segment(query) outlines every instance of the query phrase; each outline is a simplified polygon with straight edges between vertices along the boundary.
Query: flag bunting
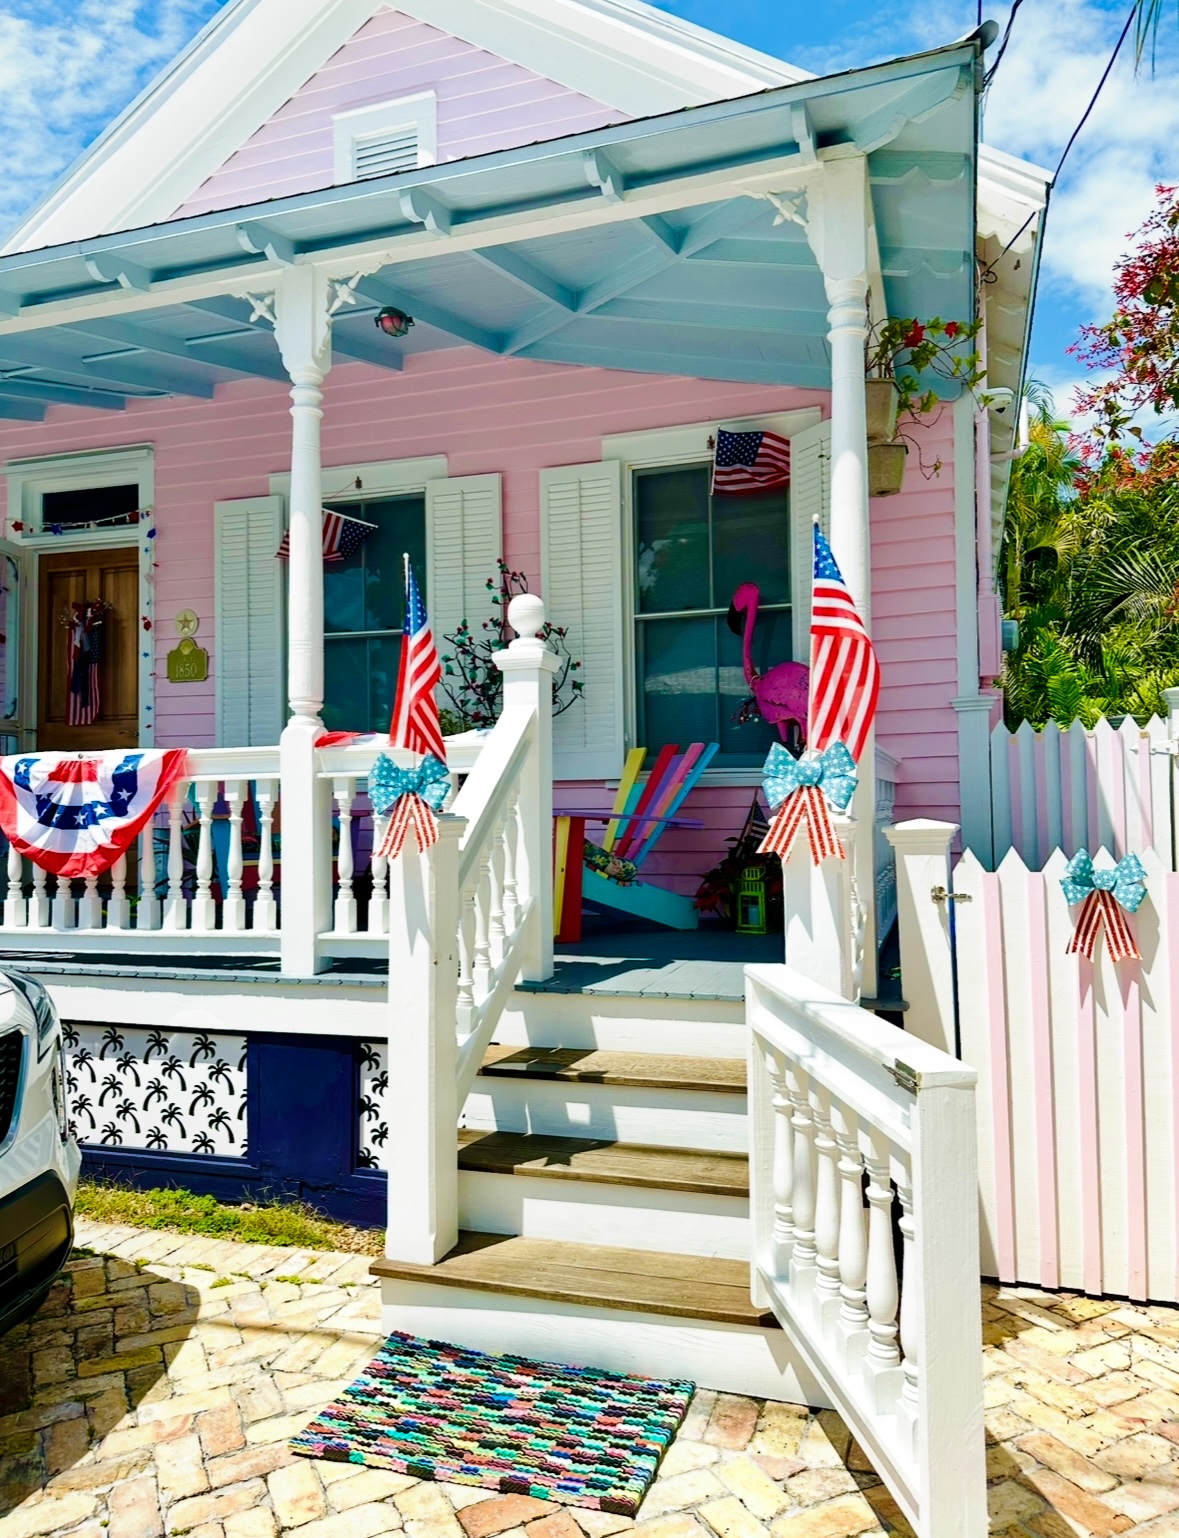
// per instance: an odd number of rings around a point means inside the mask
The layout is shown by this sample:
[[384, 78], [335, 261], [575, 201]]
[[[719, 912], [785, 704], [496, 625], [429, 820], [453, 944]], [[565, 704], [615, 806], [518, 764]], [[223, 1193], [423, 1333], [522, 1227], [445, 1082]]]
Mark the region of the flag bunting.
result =
[[112, 867], [150, 820], [161, 802], [186, 771], [185, 749], [126, 749], [84, 754], [49, 752], [7, 756], [0, 760], [0, 827], [15, 849], [43, 869], [63, 878], [96, 877]]
[[368, 777], [368, 791], [376, 815], [390, 818], [375, 852], [378, 857], [396, 859], [402, 851], [409, 829], [413, 828], [419, 852], [423, 852], [437, 842], [439, 832], [436, 814], [441, 811], [450, 789], [450, 779], [445, 764], [429, 753], [413, 768], [401, 768], [383, 753], [377, 760]]
[[1125, 915], [1135, 913], [1146, 895], [1146, 873], [1137, 854], [1128, 854], [1111, 869], [1097, 870], [1086, 850], [1081, 849], [1066, 866], [1061, 885], [1069, 906], [1081, 903], [1081, 910], [1066, 954], [1080, 954], [1092, 961], [1099, 936], [1104, 932], [1112, 961], [1142, 958]]
[[807, 747], [818, 752], [841, 740], [857, 764], [863, 753], [876, 711], [880, 687], [880, 666], [866, 629], [822, 531], [815, 524]]
[[857, 783], [855, 762], [845, 745], [839, 741], [818, 755], [808, 755], [796, 760], [783, 744], [773, 743], [763, 769], [763, 787], [774, 815], [758, 852], [777, 854], [784, 864], [801, 829], [806, 829], [813, 863], [817, 865], [827, 858], [846, 858], [830, 815], [829, 804], [842, 813], [850, 805]]
[[712, 482], [712, 494], [747, 495], [788, 485], [790, 479], [790, 443], [788, 439], [768, 431], [733, 431], [718, 428], [715, 443]]

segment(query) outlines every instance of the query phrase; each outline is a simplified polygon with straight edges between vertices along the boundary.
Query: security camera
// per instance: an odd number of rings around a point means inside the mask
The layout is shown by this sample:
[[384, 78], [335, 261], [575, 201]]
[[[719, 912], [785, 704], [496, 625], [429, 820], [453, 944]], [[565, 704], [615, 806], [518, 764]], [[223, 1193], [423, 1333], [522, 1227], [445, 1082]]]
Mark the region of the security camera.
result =
[[1005, 415], [1014, 403], [1016, 398], [1013, 390], [1003, 387], [993, 387], [985, 391], [988, 409], [1000, 416]]

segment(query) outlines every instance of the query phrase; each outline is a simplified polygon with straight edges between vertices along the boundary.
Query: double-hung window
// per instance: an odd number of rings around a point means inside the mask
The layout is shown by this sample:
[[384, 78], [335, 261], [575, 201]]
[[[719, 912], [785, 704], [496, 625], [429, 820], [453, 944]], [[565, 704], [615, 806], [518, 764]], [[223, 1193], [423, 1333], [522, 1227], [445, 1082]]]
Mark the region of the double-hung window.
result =
[[[787, 489], [737, 497], [711, 494], [708, 462], [633, 471], [633, 591], [636, 739], [654, 753], [666, 743], [718, 742], [717, 767], [741, 768], [759, 766], [772, 742], [780, 740], [776, 729], [742, 706], [754, 693], [750, 677], [792, 657], [791, 571]], [[739, 587], [752, 583], [759, 589], [758, 609], [738, 616], [738, 634], [728, 624], [730, 605]]]
[[328, 504], [330, 510], [376, 525], [356, 551], [346, 561], [324, 564], [325, 645], [325, 690], [324, 721], [329, 730], [387, 730], [394, 702], [404, 624], [404, 554], [409, 554], [420, 589], [426, 591], [426, 522], [424, 494]]

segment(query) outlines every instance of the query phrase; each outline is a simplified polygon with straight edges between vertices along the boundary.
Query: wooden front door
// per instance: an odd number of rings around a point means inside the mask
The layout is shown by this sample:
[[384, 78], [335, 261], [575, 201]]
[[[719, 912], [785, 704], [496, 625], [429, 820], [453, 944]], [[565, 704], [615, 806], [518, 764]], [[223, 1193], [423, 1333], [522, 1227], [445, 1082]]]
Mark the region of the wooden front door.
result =
[[[38, 713], [37, 748], [44, 750], [91, 750], [137, 746], [139, 737], [138, 682], [139, 555], [136, 548], [42, 554], [40, 560], [38, 622]], [[70, 627], [62, 620], [73, 615], [73, 605], [100, 600], [107, 606], [103, 622], [98, 666], [99, 706], [96, 719], [89, 725], [69, 725]]]

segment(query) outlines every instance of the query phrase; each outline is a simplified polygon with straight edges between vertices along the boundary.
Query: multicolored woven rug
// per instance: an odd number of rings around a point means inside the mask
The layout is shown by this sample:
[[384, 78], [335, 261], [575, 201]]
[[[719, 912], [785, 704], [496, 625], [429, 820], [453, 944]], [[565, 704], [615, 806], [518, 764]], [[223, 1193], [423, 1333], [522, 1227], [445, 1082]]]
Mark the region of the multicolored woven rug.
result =
[[361, 1376], [290, 1442], [296, 1453], [393, 1470], [423, 1479], [474, 1485], [633, 1517], [695, 1393], [693, 1383], [662, 1381], [486, 1353], [394, 1332]]

